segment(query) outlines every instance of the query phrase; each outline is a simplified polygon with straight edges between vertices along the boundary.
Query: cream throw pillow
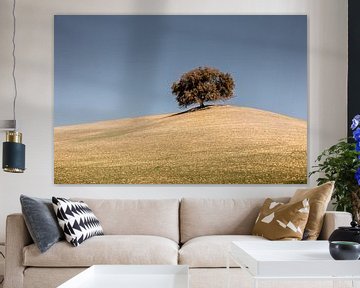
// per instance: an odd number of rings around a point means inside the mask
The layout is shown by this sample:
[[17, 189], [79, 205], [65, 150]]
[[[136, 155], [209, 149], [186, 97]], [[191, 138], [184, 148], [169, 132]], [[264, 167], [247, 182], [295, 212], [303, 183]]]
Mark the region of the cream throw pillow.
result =
[[265, 200], [265, 201], [260, 211], [252, 232], [253, 235], [262, 236], [270, 240], [302, 240], [304, 229], [308, 220], [309, 212], [309, 203], [307, 199], [295, 203], [287, 204], [276, 202], [269, 198]]
[[304, 240], [316, 240], [320, 233], [322, 228], [324, 215], [331, 198], [334, 187], [334, 182], [332, 181], [323, 184], [317, 187], [309, 189], [298, 189], [294, 195], [291, 199], [289, 203], [294, 203], [300, 201], [304, 199], [309, 199], [310, 211], [308, 221], [305, 230]]

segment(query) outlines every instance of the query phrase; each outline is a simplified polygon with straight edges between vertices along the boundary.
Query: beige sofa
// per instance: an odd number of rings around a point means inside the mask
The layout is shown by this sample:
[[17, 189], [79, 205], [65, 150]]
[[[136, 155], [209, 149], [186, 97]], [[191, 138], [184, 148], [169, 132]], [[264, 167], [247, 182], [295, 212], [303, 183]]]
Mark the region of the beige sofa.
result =
[[[113, 200], [83, 199], [90, 207], [101, 222], [105, 235], [92, 238], [75, 248], [65, 241], [59, 242], [42, 255], [32, 241], [21, 214], [12, 214], [7, 217], [6, 241], [5, 288], [46, 288], [55, 287], [90, 266], [96, 264], [184, 264], [190, 266], [190, 282], [191, 288], [217, 288], [224, 287], [227, 279], [226, 266], [226, 258], [228, 247], [233, 240], [269, 241], [263, 238], [249, 235], [264, 199], [197, 199], [185, 198], [180, 201], [176, 199], [142, 200]], [[343, 212], [326, 212], [323, 229], [321, 238], [326, 239], [337, 226], [348, 225], [351, 219], [350, 214]], [[232, 286], [243, 281], [242, 271], [232, 262], [231, 279]], [[285, 201], [288, 199], [277, 199]]]

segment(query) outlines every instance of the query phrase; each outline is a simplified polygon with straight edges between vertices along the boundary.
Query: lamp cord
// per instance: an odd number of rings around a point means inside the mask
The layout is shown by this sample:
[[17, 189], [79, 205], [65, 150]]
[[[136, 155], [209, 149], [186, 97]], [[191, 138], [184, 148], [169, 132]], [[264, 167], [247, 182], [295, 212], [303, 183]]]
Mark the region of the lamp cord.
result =
[[12, 40], [13, 48], [12, 52], [13, 62], [12, 76], [14, 85], [14, 89], [15, 95], [14, 93], [13, 108], [13, 118], [15, 122], [15, 131], [16, 129], [16, 107], [17, 93], [18, 95], [17, 88], [17, 84], [15, 75], [16, 69], [16, 58], [15, 54], [16, 46], [15, 40], [16, 32], [16, 17], [15, 12], [16, 4], [16, 0], [13, 0], [13, 7], [12, 11], [13, 21], [13, 31]]

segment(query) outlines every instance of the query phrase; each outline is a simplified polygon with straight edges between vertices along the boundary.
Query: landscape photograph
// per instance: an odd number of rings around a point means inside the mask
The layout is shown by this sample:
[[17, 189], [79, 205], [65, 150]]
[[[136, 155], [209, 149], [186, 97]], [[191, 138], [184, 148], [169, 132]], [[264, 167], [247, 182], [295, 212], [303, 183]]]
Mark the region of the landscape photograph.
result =
[[302, 15], [92, 15], [55, 15], [54, 23], [54, 184], [307, 184], [307, 124], [308, 112], [307, 53], [307, 17]]

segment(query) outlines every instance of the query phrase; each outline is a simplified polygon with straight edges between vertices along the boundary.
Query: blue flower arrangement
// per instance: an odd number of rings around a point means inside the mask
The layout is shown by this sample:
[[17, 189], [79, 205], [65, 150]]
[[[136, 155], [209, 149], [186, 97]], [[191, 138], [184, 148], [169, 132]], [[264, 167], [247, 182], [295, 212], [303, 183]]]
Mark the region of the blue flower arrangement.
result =
[[317, 183], [320, 185], [329, 181], [335, 181], [334, 192], [332, 196], [333, 202], [337, 211], [347, 211], [352, 213], [354, 220], [360, 222], [360, 115], [356, 115], [352, 120], [351, 128], [354, 136], [347, 139], [341, 139], [338, 143], [323, 151], [316, 159], [316, 165], [311, 168], [315, 169], [309, 173], [309, 175], [318, 174]]
[[[356, 115], [352, 120], [352, 123], [351, 128], [353, 131], [353, 137], [356, 143], [355, 144], [355, 150], [360, 153], [360, 115]], [[360, 166], [355, 173], [355, 179], [356, 179], [359, 186], [360, 186]], [[358, 159], [360, 159], [360, 155], [358, 155]]]

